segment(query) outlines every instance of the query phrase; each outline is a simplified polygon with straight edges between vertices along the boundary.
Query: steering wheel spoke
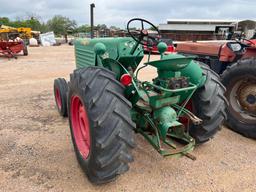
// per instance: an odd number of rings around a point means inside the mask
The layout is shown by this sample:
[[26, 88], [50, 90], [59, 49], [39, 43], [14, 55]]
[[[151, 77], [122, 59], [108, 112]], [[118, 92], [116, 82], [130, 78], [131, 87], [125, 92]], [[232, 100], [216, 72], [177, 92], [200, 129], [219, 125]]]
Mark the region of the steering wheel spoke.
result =
[[141, 21], [142, 30], [144, 30], [144, 24], [142, 20]]

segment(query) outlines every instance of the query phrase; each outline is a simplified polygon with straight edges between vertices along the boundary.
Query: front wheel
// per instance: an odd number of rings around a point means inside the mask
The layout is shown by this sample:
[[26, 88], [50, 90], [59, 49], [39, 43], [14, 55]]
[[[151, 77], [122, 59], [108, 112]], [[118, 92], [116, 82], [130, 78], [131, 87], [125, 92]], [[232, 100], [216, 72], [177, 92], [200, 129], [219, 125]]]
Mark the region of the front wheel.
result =
[[242, 134], [247, 137], [256, 138], [256, 58], [241, 60], [227, 68], [222, 75], [222, 81], [224, 85], [225, 85], [227, 89], [226, 94], [227, 99], [228, 99], [230, 104], [227, 111], [228, 115], [227, 123], [230, 129]]
[[67, 115], [67, 94], [68, 88], [66, 80], [63, 78], [59, 78], [54, 80], [54, 92], [55, 100], [58, 111], [61, 116], [66, 117]]
[[134, 147], [134, 134], [133, 130], [135, 126], [131, 119], [130, 113], [131, 105], [129, 101], [123, 96], [124, 88], [115, 78], [115, 74], [112, 72], [106, 69], [98, 67], [86, 67], [88, 68], [77, 69], [70, 77], [68, 96], [68, 103], [69, 121], [73, 143], [77, 158], [80, 165], [92, 183], [99, 184], [109, 182], [115, 179], [120, 174], [126, 172], [129, 168], [128, 163], [132, 161], [131, 149]]

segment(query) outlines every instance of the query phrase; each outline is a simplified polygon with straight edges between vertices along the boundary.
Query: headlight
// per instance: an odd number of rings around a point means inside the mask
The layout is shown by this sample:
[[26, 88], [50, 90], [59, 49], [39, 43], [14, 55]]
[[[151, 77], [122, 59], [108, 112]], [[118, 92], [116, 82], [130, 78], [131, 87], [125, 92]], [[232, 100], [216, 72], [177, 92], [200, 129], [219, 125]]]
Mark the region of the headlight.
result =
[[229, 44], [229, 47], [232, 51], [237, 52], [242, 50], [242, 46], [238, 43], [233, 43]]

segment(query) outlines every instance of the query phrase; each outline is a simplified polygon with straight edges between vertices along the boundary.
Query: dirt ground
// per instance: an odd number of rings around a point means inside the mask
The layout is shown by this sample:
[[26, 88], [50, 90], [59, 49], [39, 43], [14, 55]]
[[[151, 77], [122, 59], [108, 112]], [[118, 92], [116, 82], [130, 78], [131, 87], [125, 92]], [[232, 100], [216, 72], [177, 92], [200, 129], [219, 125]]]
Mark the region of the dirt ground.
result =
[[[167, 191], [178, 192], [191, 191], [233, 192], [256, 191], [256, 141], [241, 136], [224, 127], [213, 140], [195, 149], [193, 153], [198, 159], [193, 161], [185, 157], [178, 159], [161, 157], [140, 135], [136, 136], [137, 147], [133, 152], [135, 161], [130, 166], [130, 170], [113, 182], [102, 186], [95, 186], [90, 184], [77, 163], [71, 141], [68, 120], [60, 117], [56, 109], [53, 94], [53, 84], [54, 78], [61, 77], [67, 78], [75, 67], [73, 46], [61, 46], [59, 47], [47, 47], [29, 48], [29, 57], [20, 56], [17, 60], [13, 59], [9, 60], [0, 56], [0, 191], [87, 191], [148, 191]], [[151, 78], [154, 74], [153, 69], [148, 69], [141, 78]]]

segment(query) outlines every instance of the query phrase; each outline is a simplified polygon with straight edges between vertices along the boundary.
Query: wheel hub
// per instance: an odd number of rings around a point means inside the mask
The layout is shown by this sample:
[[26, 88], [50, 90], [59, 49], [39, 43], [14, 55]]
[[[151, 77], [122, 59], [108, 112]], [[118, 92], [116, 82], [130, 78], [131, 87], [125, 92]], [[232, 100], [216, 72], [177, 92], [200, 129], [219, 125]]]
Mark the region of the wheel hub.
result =
[[255, 105], [256, 99], [255, 95], [251, 95], [251, 94], [247, 96], [247, 101], [248, 103], [253, 105], [254, 103]]
[[240, 105], [243, 110], [248, 112], [254, 116], [256, 115], [256, 81], [250, 81], [248, 80], [240, 84], [239, 89], [238, 87], [237, 98], [238, 100]]
[[58, 88], [56, 88], [55, 93], [56, 100], [57, 106], [60, 110], [62, 106], [62, 104], [60, 92]]
[[75, 141], [75, 142], [80, 153], [84, 159], [87, 159], [90, 151], [90, 127], [89, 120], [85, 107], [82, 102], [82, 101], [79, 96], [72, 96], [71, 101], [71, 105], [70, 109], [71, 117], [72, 129]]

